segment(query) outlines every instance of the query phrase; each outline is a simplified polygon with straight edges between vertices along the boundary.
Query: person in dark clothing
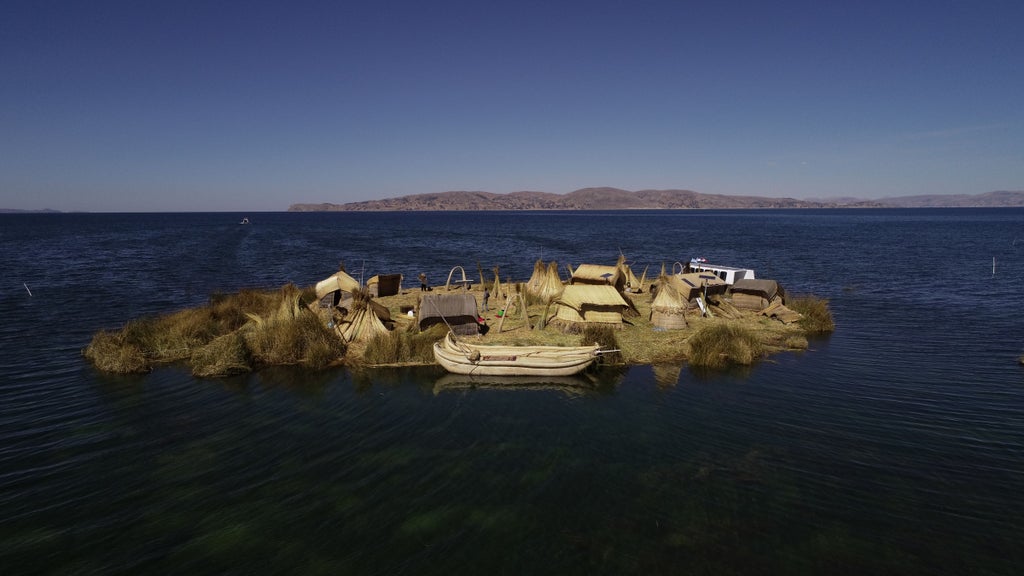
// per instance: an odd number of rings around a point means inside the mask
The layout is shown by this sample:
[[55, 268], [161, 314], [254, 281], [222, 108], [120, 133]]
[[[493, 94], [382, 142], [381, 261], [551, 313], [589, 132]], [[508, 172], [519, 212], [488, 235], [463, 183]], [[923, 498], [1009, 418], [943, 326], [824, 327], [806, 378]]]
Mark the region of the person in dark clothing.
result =
[[428, 291], [428, 288], [427, 281], [425, 273], [420, 273], [418, 277], [421, 282], [421, 291]]
[[482, 301], [483, 305], [483, 309], [484, 311], [488, 311], [489, 310], [488, 306], [488, 302], [490, 294], [489, 289], [485, 287]]

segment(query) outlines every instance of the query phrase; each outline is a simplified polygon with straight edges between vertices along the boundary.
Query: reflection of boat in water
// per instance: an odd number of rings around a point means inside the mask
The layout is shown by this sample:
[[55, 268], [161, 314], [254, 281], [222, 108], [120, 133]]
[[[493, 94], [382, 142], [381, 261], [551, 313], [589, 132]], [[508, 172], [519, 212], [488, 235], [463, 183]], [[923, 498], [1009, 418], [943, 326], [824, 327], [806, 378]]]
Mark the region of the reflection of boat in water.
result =
[[653, 364], [652, 369], [656, 381], [659, 387], [673, 387], [678, 383], [683, 367], [682, 363], [677, 364]]
[[247, 217], [243, 217], [240, 223], [241, 224], [249, 224], [250, 222], [248, 218]]
[[538, 390], [557, 391], [573, 396], [582, 395], [595, 389], [595, 383], [582, 375], [564, 376], [481, 376], [449, 373], [443, 376], [435, 382], [433, 390], [435, 395], [443, 391], [460, 390], [490, 389], [513, 390]]
[[433, 350], [436, 361], [448, 371], [457, 374], [497, 376], [542, 376], [547, 377], [575, 375], [581, 372], [593, 363], [601, 352], [598, 345], [584, 346], [524, 346], [502, 345], [480, 345], [457, 341], [450, 331], [444, 339], [434, 343]]

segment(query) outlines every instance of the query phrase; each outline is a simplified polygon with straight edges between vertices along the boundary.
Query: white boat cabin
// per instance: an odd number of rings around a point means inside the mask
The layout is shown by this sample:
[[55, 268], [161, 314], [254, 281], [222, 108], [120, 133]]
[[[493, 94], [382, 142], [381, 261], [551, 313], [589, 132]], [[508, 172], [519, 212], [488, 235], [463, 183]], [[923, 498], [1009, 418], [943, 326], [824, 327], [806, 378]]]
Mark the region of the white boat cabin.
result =
[[755, 279], [755, 272], [751, 269], [711, 264], [702, 258], [693, 258], [690, 262], [689, 266], [692, 271], [699, 272], [709, 272], [714, 274], [728, 285], [733, 285], [737, 280], [744, 279]]

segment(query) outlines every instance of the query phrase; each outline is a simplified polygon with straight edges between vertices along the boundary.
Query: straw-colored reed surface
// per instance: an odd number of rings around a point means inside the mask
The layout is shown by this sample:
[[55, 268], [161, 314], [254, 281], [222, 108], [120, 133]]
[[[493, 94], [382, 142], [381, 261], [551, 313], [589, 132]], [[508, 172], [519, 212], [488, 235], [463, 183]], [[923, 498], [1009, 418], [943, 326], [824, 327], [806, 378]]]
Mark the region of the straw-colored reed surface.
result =
[[207, 305], [170, 314], [131, 321], [119, 330], [99, 331], [82, 353], [100, 370], [118, 373], [145, 372], [160, 364], [187, 360], [195, 375], [202, 377], [223, 376], [250, 371], [265, 365], [303, 364], [318, 368], [337, 362], [345, 353], [345, 345], [305, 305], [312, 300], [312, 292], [287, 285], [276, 291], [245, 290], [233, 295], [214, 295]]
[[[101, 370], [120, 373], [143, 372], [163, 362], [187, 361], [197, 376], [224, 376], [275, 364], [302, 364], [317, 368], [338, 363], [354, 366], [433, 364], [432, 344], [446, 333], [443, 325], [420, 334], [416, 320], [402, 309], [414, 309], [421, 294], [418, 289], [376, 299], [391, 315], [393, 330], [361, 342], [345, 343], [323, 320], [305, 307], [315, 299], [311, 290], [288, 285], [276, 291], [244, 291], [234, 295], [216, 295], [207, 306], [134, 321], [118, 330], [98, 332], [83, 353]], [[799, 323], [787, 325], [750, 311], [739, 311], [723, 303], [721, 308], [711, 307], [712, 317], [702, 317], [697, 309], [686, 312], [686, 326], [673, 331], [651, 323], [651, 298], [648, 292], [630, 295], [637, 313], [625, 318], [619, 329], [583, 327], [569, 332], [550, 322], [556, 316], [556, 305], [529, 299], [525, 319], [517, 297], [501, 319], [498, 312], [504, 304], [491, 297], [489, 311], [482, 311], [482, 286], [472, 290], [488, 329], [485, 335], [471, 337], [483, 344], [532, 345], [577, 345], [598, 342], [605, 349], [618, 351], [603, 356], [604, 363], [630, 365], [688, 361], [692, 364], [713, 367], [734, 363], [747, 364], [779, 351], [807, 349], [807, 334], [835, 330], [826, 301], [809, 295], [787, 301], [787, 305], [805, 316]], [[524, 292], [522, 285], [506, 284], [509, 294]]]
[[801, 295], [786, 299], [786, 306], [804, 316], [798, 322], [807, 333], [817, 334], [834, 332], [835, 328], [834, 320], [828, 305], [828, 300], [810, 295]]

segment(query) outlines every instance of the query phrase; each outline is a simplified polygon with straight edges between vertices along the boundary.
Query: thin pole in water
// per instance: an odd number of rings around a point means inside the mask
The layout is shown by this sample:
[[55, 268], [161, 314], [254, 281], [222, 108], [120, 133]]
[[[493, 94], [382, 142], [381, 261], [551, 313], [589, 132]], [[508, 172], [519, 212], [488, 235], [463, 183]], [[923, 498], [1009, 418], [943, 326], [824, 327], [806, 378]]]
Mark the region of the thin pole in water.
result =
[[23, 283], [23, 285], [28, 293], [28, 294], [31, 298], [33, 295], [30, 290], [26, 283]]
[[995, 276], [996, 272], [996, 261], [995, 257], [993, 257], [992, 262], [992, 275]]

